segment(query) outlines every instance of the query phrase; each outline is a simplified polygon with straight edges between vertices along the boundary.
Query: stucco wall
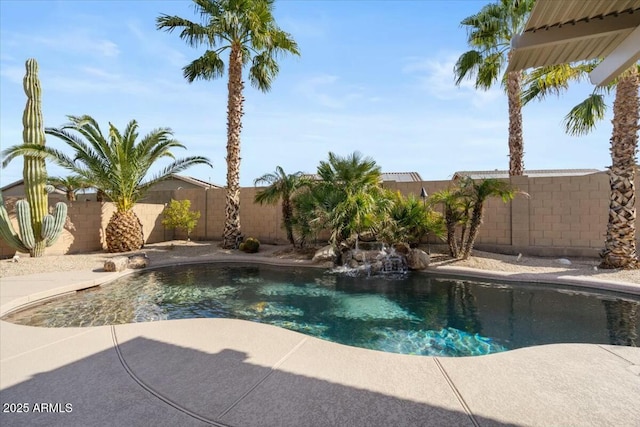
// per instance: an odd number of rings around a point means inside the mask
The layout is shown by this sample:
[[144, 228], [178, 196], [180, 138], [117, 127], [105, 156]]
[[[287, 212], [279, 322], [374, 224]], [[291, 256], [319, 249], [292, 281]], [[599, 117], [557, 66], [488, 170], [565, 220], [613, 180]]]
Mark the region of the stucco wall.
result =
[[[486, 205], [484, 220], [477, 242], [477, 248], [512, 253], [524, 253], [547, 256], [570, 255], [596, 256], [604, 245], [609, 205], [609, 184], [606, 172], [576, 177], [548, 177], [542, 178], [512, 177], [511, 182], [522, 191], [528, 193], [529, 197], [519, 195], [512, 202], [504, 203], [499, 199], [490, 199]], [[186, 237], [183, 232], [166, 229], [161, 223], [163, 209], [172, 197], [177, 200], [191, 199], [192, 209], [200, 211], [201, 217], [192, 235], [193, 240], [220, 240], [223, 232], [224, 219], [225, 189], [218, 188], [202, 189], [184, 189], [155, 192], [153, 199], [137, 204], [134, 209], [142, 221], [146, 242], [150, 243]], [[88, 252], [102, 250], [104, 230], [114, 210], [113, 204], [91, 201], [81, 201], [70, 204], [68, 224], [63, 235], [53, 247], [47, 249], [47, 254]], [[241, 190], [240, 212], [243, 235], [255, 237], [264, 243], [287, 244], [286, 235], [281, 226], [280, 205], [260, 205], [253, 203], [257, 188], [248, 187]], [[430, 195], [449, 186], [451, 181], [399, 182], [384, 182], [385, 188], [419, 196], [422, 186]], [[11, 257], [16, 252], [0, 241], [0, 257]], [[636, 181], [636, 189], [640, 191], [640, 176]], [[640, 213], [635, 227], [640, 230]], [[8, 207], [14, 202], [8, 197]], [[430, 242], [437, 242], [432, 235]]]

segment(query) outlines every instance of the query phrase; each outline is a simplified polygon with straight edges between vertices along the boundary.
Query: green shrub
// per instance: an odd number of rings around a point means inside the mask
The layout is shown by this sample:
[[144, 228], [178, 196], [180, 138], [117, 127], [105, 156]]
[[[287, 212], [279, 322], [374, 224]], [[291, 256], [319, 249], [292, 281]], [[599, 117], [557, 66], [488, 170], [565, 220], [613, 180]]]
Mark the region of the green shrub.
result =
[[258, 252], [260, 244], [259, 240], [255, 238], [251, 237], [249, 237], [249, 238], [239, 245], [239, 249], [247, 253], [254, 253]]
[[189, 241], [191, 232], [196, 227], [197, 222], [201, 215], [199, 211], [191, 211], [190, 208], [191, 204], [190, 200], [177, 201], [172, 199], [164, 211], [164, 218], [162, 222], [163, 225], [170, 228], [180, 228], [185, 230], [187, 235], [187, 241]]

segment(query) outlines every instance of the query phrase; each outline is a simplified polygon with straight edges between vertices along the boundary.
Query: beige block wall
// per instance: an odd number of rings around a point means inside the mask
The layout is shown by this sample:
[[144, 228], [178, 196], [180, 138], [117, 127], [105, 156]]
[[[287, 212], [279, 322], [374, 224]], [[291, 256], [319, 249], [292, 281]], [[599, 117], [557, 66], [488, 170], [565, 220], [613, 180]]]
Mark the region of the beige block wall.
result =
[[[104, 238], [106, 227], [115, 209], [113, 203], [100, 203], [93, 201], [82, 201], [78, 202], [66, 202], [68, 209], [67, 219], [62, 234], [51, 247], [46, 248], [45, 255], [57, 255], [93, 252], [102, 250], [106, 246]], [[141, 203], [134, 206], [134, 211], [140, 219], [143, 225], [143, 231], [146, 243], [153, 243], [173, 239], [172, 231], [165, 230], [161, 223], [164, 204], [149, 204]], [[17, 252], [12, 248], [0, 238], [0, 259], [11, 257]], [[6, 204], [9, 209], [11, 220], [15, 231], [18, 232], [17, 220], [13, 211], [15, 200], [7, 199]], [[55, 201], [50, 200], [49, 206], [53, 206]]]
[[[490, 199], [485, 206], [485, 214], [476, 247], [514, 253], [519, 252], [553, 256], [560, 254], [595, 256], [604, 245], [608, 214], [609, 186], [607, 173], [599, 173], [585, 176], [541, 178], [514, 177], [510, 180], [517, 188], [529, 194], [528, 198], [520, 195], [507, 204], [498, 199]], [[200, 211], [201, 217], [192, 235], [193, 240], [220, 240], [223, 234], [225, 198], [226, 190], [218, 188], [204, 189], [199, 188], [157, 192], [152, 199], [136, 205], [134, 210], [141, 219], [146, 243], [152, 243], [185, 237], [185, 233], [167, 229], [161, 223], [163, 210], [172, 197], [177, 200], [191, 199], [192, 209]], [[86, 252], [102, 250], [104, 243], [104, 231], [115, 207], [110, 203], [99, 203], [92, 201], [81, 201], [69, 204], [69, 220], [62, 237], [45, 253], [49, 254]], [[246, 237], [255, 237], [264, 243], [287, 244], [286, 234], [282, 228], [280, 205], [257, 205], [253, 201], [257, 189], [253, 187], [241, 188], [240, 213], [242, 234]], [[419, 196], [423, 186], [430, 195], [449, 186], [450, 181], [403, 182], [384, 182], [385, 188]], [[0, 240], [0, 258], [11, 257], [16, 252]], [[9, 197], [5, 202], [11, 211], [13, 200]], [[636, 225], [640, 240], [640, 213]], [[640, 189], [640, 176], [636, 180], [636, 190]], [[430, 235], [429, 242], [437, 242], [434, 237]]]
[[604, 243], [608, 216], [609, 202], [609, 186], [608, 177], [604, 172], [580, 177], [554, 178], [534, 178], [529, 180], [530, 204], [530, 244], [536, 246], [601, 248]]

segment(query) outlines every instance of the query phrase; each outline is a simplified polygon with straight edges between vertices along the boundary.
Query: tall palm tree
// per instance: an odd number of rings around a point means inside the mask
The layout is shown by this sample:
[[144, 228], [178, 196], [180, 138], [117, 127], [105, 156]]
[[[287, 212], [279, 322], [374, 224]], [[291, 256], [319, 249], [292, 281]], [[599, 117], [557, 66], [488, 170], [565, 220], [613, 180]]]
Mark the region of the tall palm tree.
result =
[[76, 201], [76, 196], [77, 192], [86, 189], [91, 188], [90, 182], [89, 184], [85, 179], [78, 175], [70, 175], [65, 177], [48, 177], [47, 181], [57, 189], [65, 192], [68, 201]]
[[510, 49], [512, 37], [522, 31], [535, 0], [500, 0], [496, 2], [486, 5], [476, 14], [462, 20], [461, 25], [467, 28], [468, 38], [467, 42], [471, 49], [460, 56], [455, 66], [456, 85], [460, 84], [463, 79], [475, 75], [475, 88], [487, 90], [499, 80], [506, 85], [509, 113], [509, 176], [522, 175], [524, 170], [521, 102], [520, 99], [522, 71], [513, 71], [501, 76], [502, 70], [506, 68], [512, 53]]
[[[607, 87], [596, 87], [593, 93], [569, 112], [565, 118], [564, 123], [566, 132], [573, 135], [584, 135], [593, 129], [598, 121], [603, 119], [607, 108], [604, 97], [606, 93], [615, 88], [615, 96], [613, 116], [613, 129], [610, 148], [612, 161], [612, 165], [609, 169], [610, 193], [610, 202], [605, 247], [601, 253], [601, 268], [640, 268], [637, 249], [635, 224], [636, 220], [635, 196], [636, 156], [638, 150], [640, 65], [635, 63]], [[570, 82], [585, 79], [588, 74], [599, 62], [598, 60], [585, 63], [556, 65], [535, 69], [526, 80], [527, 86], [523, 93], [523, 99], [526, 103], [533, 99], [542, 99], [549, 94], [560, 94], [568, 88]]]
[[614, 105], [613, 128], [611, 140], [611, 149], [612, 165], [609, 169], [610, 195], [609, 216], [604, 250], [601, 254], [602, 258], [601, 267], [608, 268], [640, 268], [636, 243], [636, 231], [635, 226], [636, 218], [635, 165], [638, 148], [638, 133], [640, 116], [639, 111], [639, 100], [640, 78], [638, 67], [634, 66], [618, 78]]
[[277, 57], [288, 53], [299, 55], [298, 46], [291, 36], [279, 28], [273, 16], [273, 0], [194, 0], [196, 12], [205, 22], [199, 24], [177, 16], [161, 15], [156, 19], [157, 29], [163, 29], [170, 32], [178, 28], [182, 29], [179, 37], [193, 47], [204, 45], [208, 48], [203, 55], [183, 68], [184, 76], [190, 83], [197, 79], [212, 80], [223, 76], [225, 66], [220, 54], [229, 49], [228, 68], [227, 147], [227, 189], [225, 207], [225, 222], [223, 234], [223, 248], [233, 248], [240, 233], [240, 218], [239, 214], [240, 190], [239, 180], [240, 166], [240, 139], [243, 111], [243, 68], [249, 63], [249, 80], [253, 86], [264, 92], [268, 91], [279, 70]]
[[266, 174], [254, 180], [254, 185], [264, 183], [268, 184], [268, 187], [256, 193], [254, 201], [261, 204], [268, 203], [273, 204], [282, 199], [282, 221], [287, 234], [287, 238], [291, 244], [295, 246], [295, 241], [293, 233], [293, 211], [292, 196], [298, 189], [310, 183], [309, 179], [305, 178], [303, 172], [299, 171], [292, 174], [286, 174], [282, 167], [277, 166], [275, 172]]
[[[193, 165], [200, 164], [212, 165], [205, 157], [195, 156], [176, 160], [170, 150], [174, 148], [186, 148], [180, 142], [172, 138], [173, 134], [169, 128], [160, 128], [152, 131], [136, 144], [138, 123], [134, 120], [129, 122], [123, 133], [110, 123], [108, 137], [103, 135], [96, 121], [91, 116], [68, 116], [70, 123], [58, 128], [47, 128], [45, 133], [58, 137], [72, 148], [72, 155], [49, 147], [30, 145], [21, 145], [10, 147], [2, 153], [6, 156], [5, 164], [17, 156], [31, 155], [49, 159], [79, 176], [104, 193], [116, 205], [116, 211], [110, 219], [106, 229], [106, 244], [109, 252], [122, 252], [140, 249], [144, 243], [141, 223], [132, 208], [146, 193], [151, 186]], [[145, 180], [148, 171], [155, 162], [164, 157], [175, 159], [150, 179]]]

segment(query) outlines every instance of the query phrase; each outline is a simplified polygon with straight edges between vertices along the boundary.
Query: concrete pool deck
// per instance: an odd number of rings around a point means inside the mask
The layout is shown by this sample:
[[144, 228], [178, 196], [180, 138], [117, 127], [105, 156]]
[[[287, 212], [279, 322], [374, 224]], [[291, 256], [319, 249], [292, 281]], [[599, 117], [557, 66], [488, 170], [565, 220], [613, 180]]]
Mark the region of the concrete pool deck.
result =
[[[487, 356], [455, 358], [400, 355], [339, 345], [269, 325], [229, 319], [190, 319], [100, 327], [47, 329], [0, 322], [0, 425], [90, 426], [117, 425], [191, 426], [202, 425], [244, 426], [335, 426], [520, 425], [525, 426], [640, 425], [640, 348], [587, 344], [561, 344], [530, 347]], [[123, 273], [76, 271], [1, 278], [0, 315], [33, 301], [111, 281]], [[621, 286], [636, 286], [599, 281], [594, 286], [617, 289]], [[450, 274], [470, 273], [440, 267]], [[570, 278], [582, 286], [589, 283]], [[536, 278], [548, 282], [552, 277]]]

